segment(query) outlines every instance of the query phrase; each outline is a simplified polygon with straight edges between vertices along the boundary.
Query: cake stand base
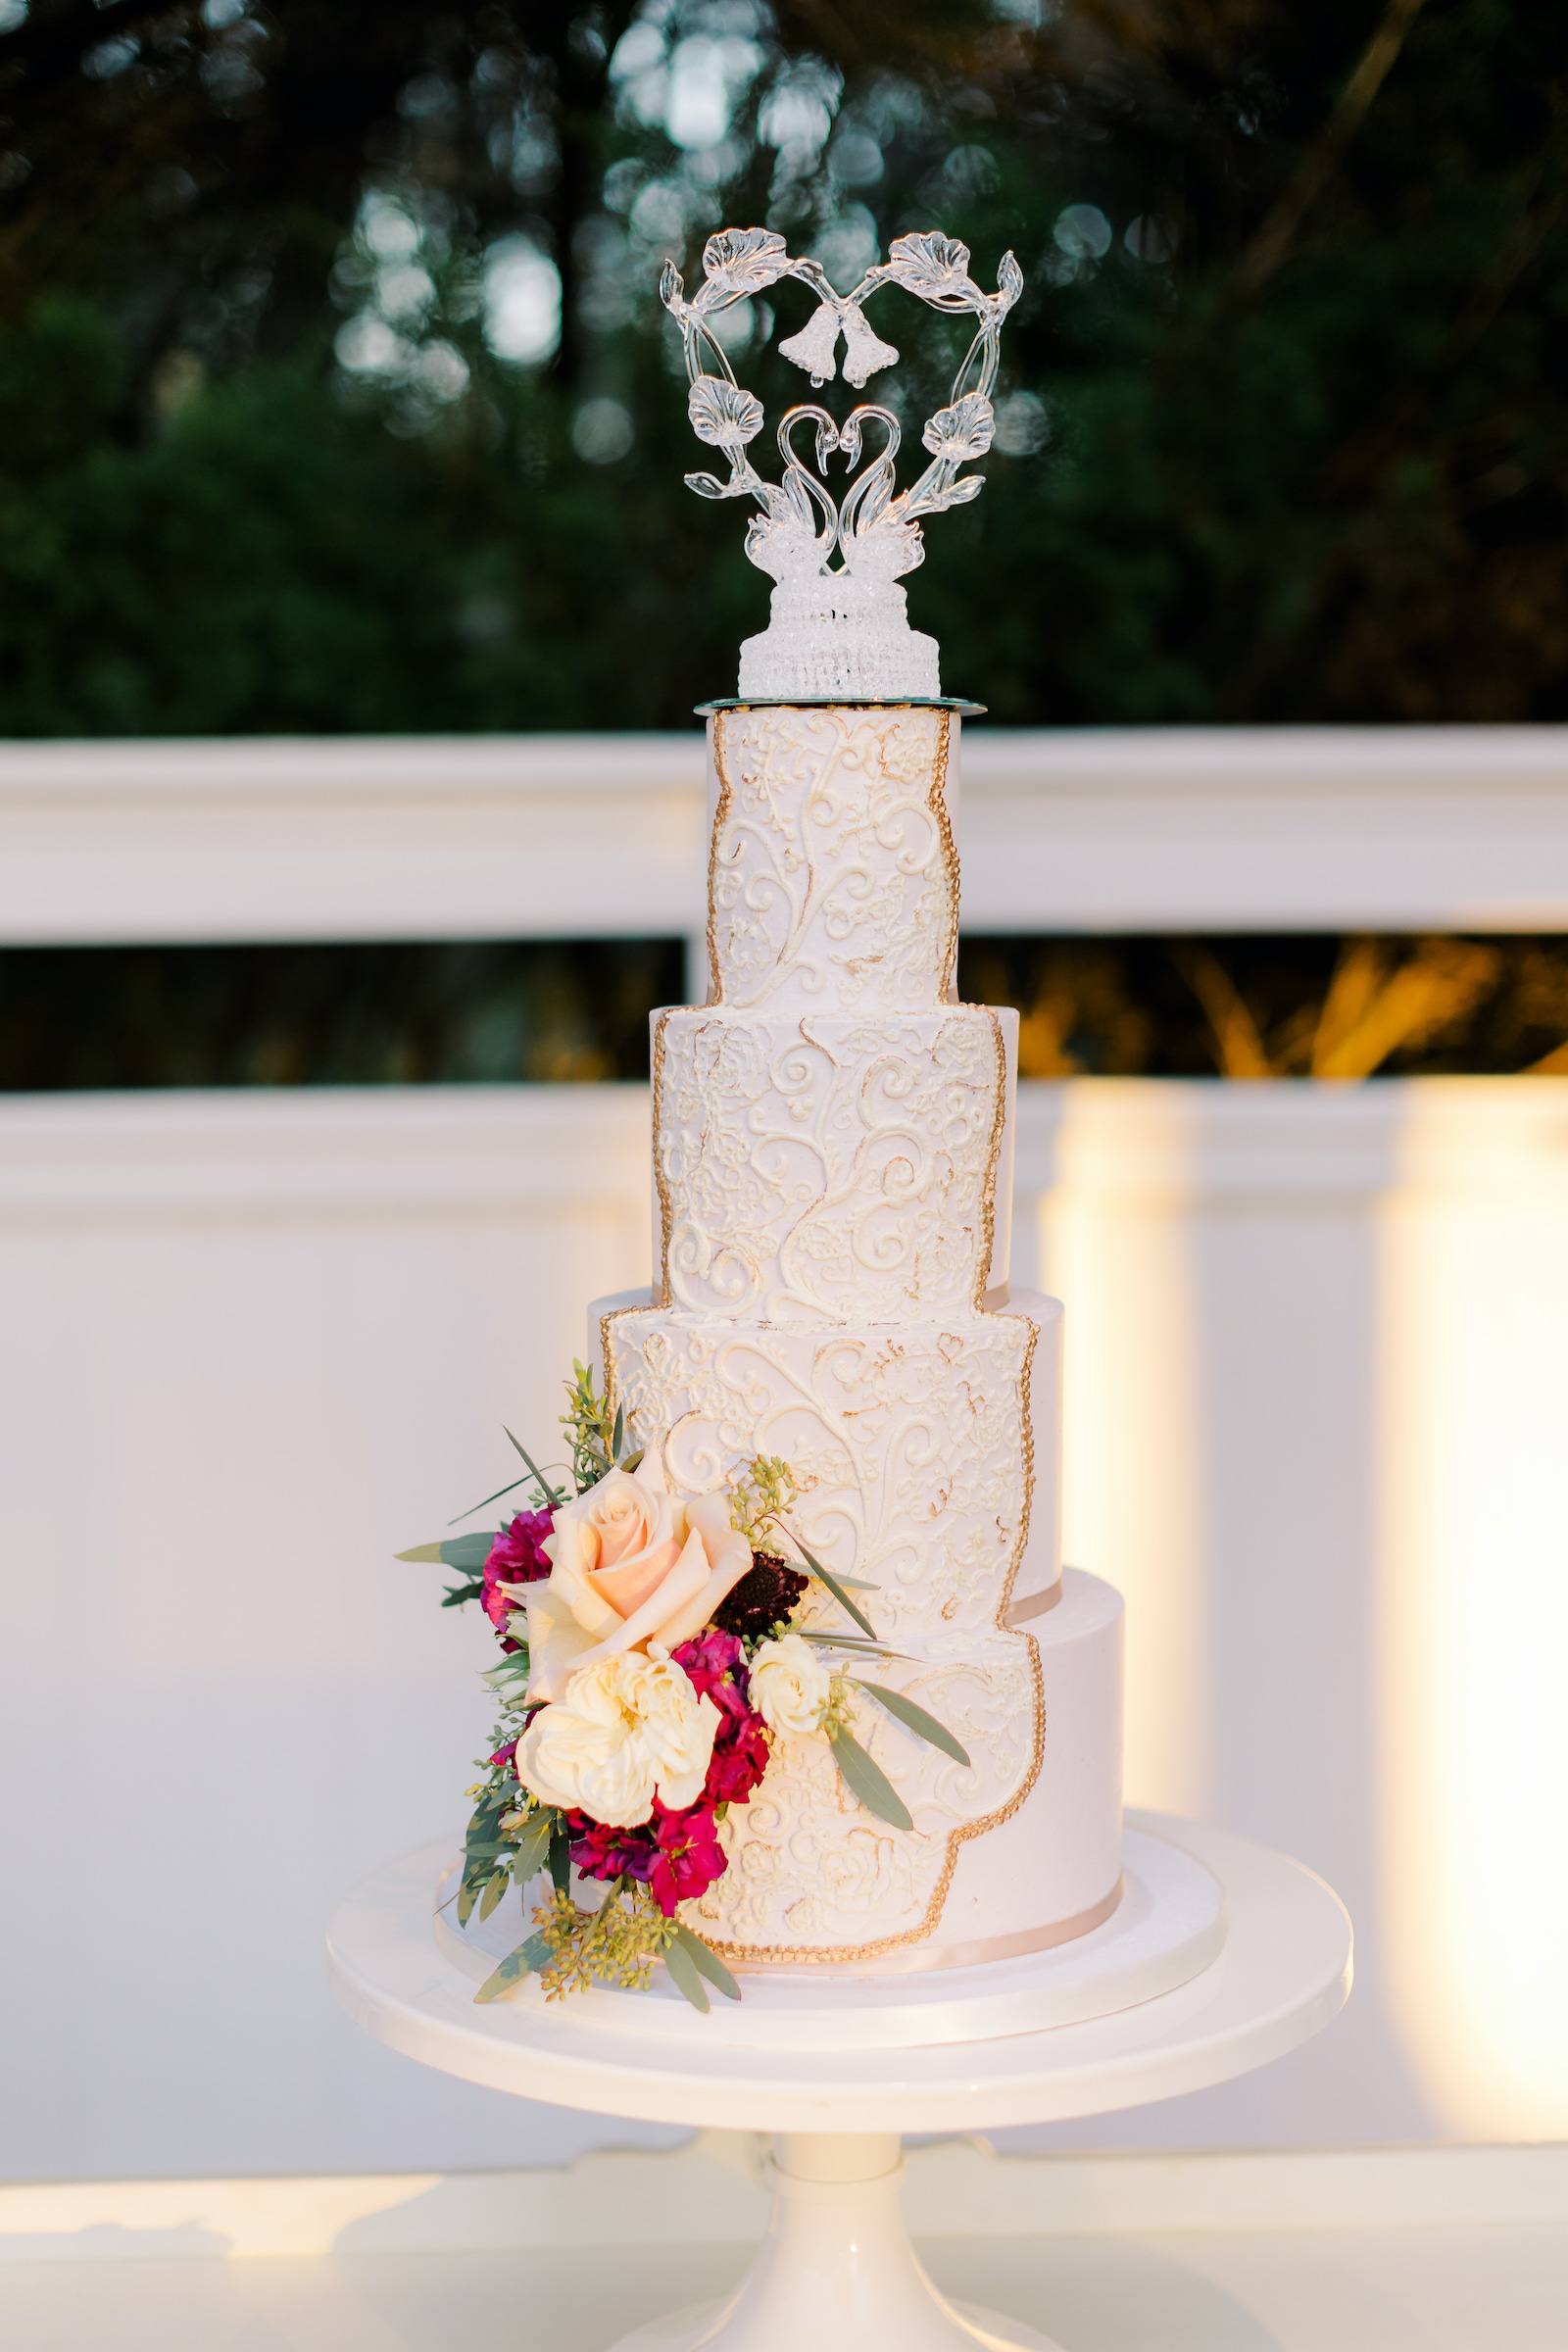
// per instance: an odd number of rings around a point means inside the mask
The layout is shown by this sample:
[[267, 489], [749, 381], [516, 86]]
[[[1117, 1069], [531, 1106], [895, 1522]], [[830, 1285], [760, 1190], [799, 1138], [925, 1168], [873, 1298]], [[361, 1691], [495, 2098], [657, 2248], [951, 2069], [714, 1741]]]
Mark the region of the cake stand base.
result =
[[774, 2200], [766, 2234], [746, 2277], [727, 2301], [680, 2310], [621, 2337], [612, 2352], [799, 2352], [812, 2342], [830, 2346], [836, 2352], [1059, 2352], [1052, 2340], [999, 2314], [947, 2302], [930, 2284], [905, 2229], [899, 2200], [905, 2168], [896, 2134], [810, 2133], [777, 2135], [768, 2175]]
[[473, 1982], [448, 1956], [431, 1923], [432, 1888], [446, 1849], [428, 1846], [372, 1875], [340, 1909], [329, 1934], [330, 1978], [338, 1999], [361, 2026], [405, 2055], [474, 2082], [597, 2114], [775, 2133], [768, 2234], [738, 2291], [726, 2302], [676, 2313], [626, 2335], [615, 2352], [1057, 2352], [1049, 2340], [1010, 2320], [945, 2301], [929, 2284], [906, 2233], [899, 2204], [901, 2132], [964, 2132], [1110, 2112], [1218, 2083], [1283, 2055], [1325, 2027], [1346, 2000], [1351, 1978], [1351, 1926], [1333, 1892], [1298, 1864], [1226, 1832], [1137, 1814], [1133, 1828], [1178, 1845], [1216, 1879], [1224, 1900], [1224, 1947], [1196, 1977], [1131, 2006], [1054, 2024], [963, 2040], [940, 2026], [893, 2044], [868, 2029], [858, 2047], [843, 2033], [837, 1994], [824, 2019], [804, 2008], [745, 2047], [698, 2032], [716, 2012], [674, 2034], [658, 2001], [473, 2002]]

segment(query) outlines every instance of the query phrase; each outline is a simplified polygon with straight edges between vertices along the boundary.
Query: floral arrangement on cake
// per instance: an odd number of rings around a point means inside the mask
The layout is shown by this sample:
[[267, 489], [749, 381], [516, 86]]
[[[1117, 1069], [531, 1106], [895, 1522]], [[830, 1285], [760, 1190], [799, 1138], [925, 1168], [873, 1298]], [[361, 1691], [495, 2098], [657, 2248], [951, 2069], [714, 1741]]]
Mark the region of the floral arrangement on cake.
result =
[[[707, 1984], [739, 2000], [732, 1974], [680, 1914], [727, 1870], [721, 1824], [764, 1783], [774, 1739], [790, 1735], [826, 1740], [849, 1791], [873, 1814], [907, 1831], [909, 1812], [851, 1728], [860, 1697], [886, 1709], [914, 1734], [966, 1765], [969, 1757], [948, 1730], [902, 1693], [852, 1674], [852, 1666], [891, 1654], [851, 1593], [876, 1588], [830, 1572], [807, 1548], [789, 1521], [802, 1491], [783, 1458], [759, 1456], [740, 1466], [720, 1491], [687, 1497], [670, 1492], [660, 1446], [629, 1448], [624, 1424], [579, 1362], [567, 1387], [565, 1483], [557, 1485], [508, 1431], [525, 1473], [464, 1518], [529, 1488], [528, 1502], [492, 1534], [458, 1535], [397, 1555], [466, 1571], [440, 1605], [481, 1603], [503, 1654], [484, 1674], [502, 1713], [476, 1787], [456, 1903], [460, 1924], [488, 1919], [509, 1888], [543, 1885], [528, 1936], [491, 1974], [474, 1998], [488, 2003], [537, 1974], [549, 1998], [597, 1983], [646, 1989], [658, 1960], [693, 2006], [708, 2010]], [[798, 1622], [814, 1584], [858, 1631]]]

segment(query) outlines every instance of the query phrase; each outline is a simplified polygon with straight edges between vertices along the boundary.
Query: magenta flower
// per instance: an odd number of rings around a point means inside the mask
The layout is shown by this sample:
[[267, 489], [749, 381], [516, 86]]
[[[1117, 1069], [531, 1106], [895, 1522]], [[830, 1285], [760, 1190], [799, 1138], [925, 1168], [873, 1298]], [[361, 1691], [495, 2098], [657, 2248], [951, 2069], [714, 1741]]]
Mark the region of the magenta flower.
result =
[[761, 1718], [748, 1709], [744, 1720], [732, 1726], [727, 1722], [716, 1739], [703, 1793], [702, 1803], [710, 1805], [742, 1803], [749, 1799], [765, 1775], [770, 1758], [769, 1737]]
[[657, 1857], [655, 1821], [626, 1829], [601, 1824], [578, 1812], [567, 1814], [571, 1860], [582, 1876], [609, 1882], [622, 1875], [646, 1883], [649, 1879]]
[[673, 1662], [681, 1666], [697, 1690], [708, 1695], [722, 1715], [700, 1803], [705, 1807], [746, 1801], [764, 1776], [769, 1758], [768, 1734], [761, 1718], [750, 1705], [748, 1675], [741, 1642], [733, 1636], [715, 1629], [678, 1647], [672, 1654]]
[[665, 1917], [672, 1915], [678, 1903], [701, 1894], [725, 1871], [728, 1862], [718, 1841], [712, 1813], [706, 1800], [679, 1811], [668, 1810], [656, 1800], [650, 1822], [626, 1829], [595, 1823], [579, 1811], [567, 1815], [571, 1861], [582, 1876], [608, 1882], [622, 1876], [649, 1885]]
[[548, 1510], [517, 1513], [509, 1526], [498, 1533], [482, 1568], [483, 1594], [482, 1605], [508, 1651], [514, 1651], [520, 1645], [507, 1638], [507, 1622], [514, 1604], [500, 1587], [539, 1581], [551, 1575], [551, 1563], [540, 1547], [553, 1529], [553, 1514]]
[[671, 1654], [672, 1662], [681, 1667], [699, 1693], [709, 1693], [720, 1707], [725, 1704], [722, 1687], [729, 1676], [736, 1675], [743, 1705], [746, 1686], [746, 1673], [742, 1643], [733, 1635], [711, 1628], [702, 1635], [679, 1645]]
[[664, 1917], [672, 1916], [680, 1902], [697, 1898], [727, 1870], [727, 1859], [718, 1840], [712, 1813], [701, 1804], [679, 1812], [663, 1813], [657, 1826], [658, 1848], [647, 1880]]

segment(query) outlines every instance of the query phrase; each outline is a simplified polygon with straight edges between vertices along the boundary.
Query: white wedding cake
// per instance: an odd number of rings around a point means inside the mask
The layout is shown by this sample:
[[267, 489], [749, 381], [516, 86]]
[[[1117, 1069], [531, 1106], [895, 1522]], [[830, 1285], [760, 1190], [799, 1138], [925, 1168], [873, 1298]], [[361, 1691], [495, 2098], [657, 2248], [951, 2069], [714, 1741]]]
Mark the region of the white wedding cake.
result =
[[[1090, 1935], [1121, 1901], [1121, 1598], [1059, 1559], [1061, 1307], [1008, 1279], [1017, 1014], [956, 1003], [958, 704], [941, 699], [938, 646], [910, 629], [899, 577], [922, 561], [921, 517], [972, 499], [982, 478], [960, 469], [991, 447], [1000, 328], [1022, 284], [1009, 255], [990, 295], [970, 275], [966, 249], [933, 232], [903, 235], [848, 295], [766, 229], [711, 237], [692, 298], [670, 265], [661, 291], [683, 338], [693, 429], [730, 467], [686, 478], [703, 497], [752, 501], [747, 553], [775, 579], [770, 626], [742, 648], [740, 698], [710, 712], [707, 1002], [653, 1018], [653, 1286], [592, 1305], [587, 1355], [567, 1385], [568, 1462], [543, 1465], [515, 1440], [533, 1503], [499, 1528], [405, 1553], [478, 1573], [446, 1600], [481, 1599], [504, 1653], [486, 1675], [501, 1712], [456, 1880], [458, 1933], [480, 1933], [481, 2004], [538, 1980], [547, 1999], [591, 1986], [647, 1991], [657, 1963], [692, 2007], [744, 1999], [738, 1974], [825, 1968], [876, 1976], [1011, 1962]], [[780, 349], [821, 385], [839, 369], [855, 387], [898, 359], [860, 307], [885, 285], [976, 322], [950, 400], [922, 429], [930, 466], [897, 492], [898, 414], [864, 402], [839, 421], [813, 401], [780, 420], [781, 480], [764, 479], [747, 456], [763, 412], [731, 371], [714, 317], [792, 278], [811, 289], [817, 311]], [[509, 1886], [521, 1889], [530, 1936], [497, 1952], [482, 1932]], [[837, 500], [824, 484], [832, 459], [853, 469]], [[794, 444], [810, 427], [815, 473]]]
[[[1086, 1933], [1112, 1914], [1121, 1888], [1122, 1601], [1107, 1585], [1059, 1562], [1061, 1306], [1008, 1283], [1008, 1244], [1017, 1015], [954, 1001], [958, 907], [956, 714], [940, 708], [783, 704], [720, 710], [710, 721], [709, 1003], [654, 1016], [654, 1288], [593, 1303], [590, 1342], [634, 1442], [661, 1447], [671, 1488], [703, 1494], [759, 1453], [787, 1457], [803, 1489], [794, 1525], [824, 1567], [863, 1583], [878, 1636], [894, 1652], [876, 1671], [956, 1734], [970, 1761], [962, 1766], [881, 1711], [861, 1736], [910, 1816], [901, 1831], [855, 1800], [820, 1738], [782, 1739], [763, 1787], [720, 1824], [729, 1866], [688, 1914], [730, 1966], [952, 1967], [1042, 1949]], [[835, 1604], [814, 1585], [800, 1623], [843, 1629]]]

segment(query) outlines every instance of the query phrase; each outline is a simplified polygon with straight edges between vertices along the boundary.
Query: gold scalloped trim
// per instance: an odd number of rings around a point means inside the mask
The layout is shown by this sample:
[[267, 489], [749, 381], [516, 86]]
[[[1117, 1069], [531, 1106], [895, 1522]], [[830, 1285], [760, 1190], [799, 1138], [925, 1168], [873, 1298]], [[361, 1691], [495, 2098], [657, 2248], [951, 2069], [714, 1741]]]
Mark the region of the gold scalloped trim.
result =
[[958, 933], [960, 882], [958, 854], [946, 800], [953, 714], [945, 711], [940, 714], [931, 798], [928, 805], [939, 831], [947, 889], [947, 926], [938, 977], [937, 1002], [946, 1001], [954, 982]]
[[956, 1007], [952, 1009], [980, 1009], [986, 1012], [991, 1023], [997, 1071], [997, 1097], [987, 1166], [982, 1184], [981, 1224], [974, 1295], [971, 1302], [978, 1312], [985, 1314], [985, 1298], [991, 1287], [990, 1279], [995, 1246], [997, 1177], [1005, 1130], [1007, 1102], [1007, 1064], [1000, 1020], [992, 1007]]
[[716, 939], [714, 894], [718, 844], [733, 801], [733, 792], [726, 765], [723, 732], [725, 720], [736, 713], [715, 713], [710, 721], [711, 754], [719, 791], [710, 842], [708, 869], [708, 906], [706, 937], [710, 976], [710, 1004], [722, 1004], [724, 1001]]
[[665, 1310], [670, 1306], [668, 1260], [672, 1222], [672, 1205], [661, 1149], [666, 1025], [674, 1010], [695, 1009], [688, 1007], [665, 1007], [660, 1014], [655, 1026], [653, 1049], [651, 1133], [654, 1182], [660, 1206], [661, 1228], [658, 1297], [653, 1302]]

